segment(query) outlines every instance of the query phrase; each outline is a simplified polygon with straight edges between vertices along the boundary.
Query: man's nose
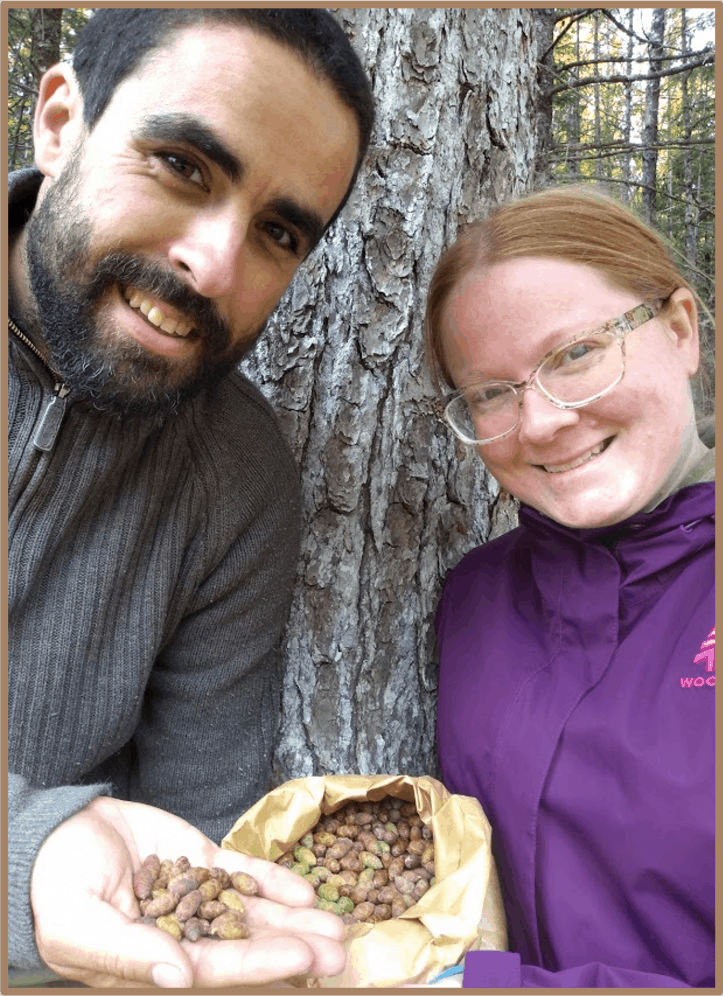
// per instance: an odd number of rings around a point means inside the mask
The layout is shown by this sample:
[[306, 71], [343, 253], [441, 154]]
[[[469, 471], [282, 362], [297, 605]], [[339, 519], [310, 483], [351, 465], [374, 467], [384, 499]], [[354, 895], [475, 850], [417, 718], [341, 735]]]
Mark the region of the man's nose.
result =
[[212, 213], [202, 211], [192, 219], [170, 245], [168, 255], [171, 265], [197, 293], [212, 300], [219, 300], [233, 295], [240, 279], [244, 252], [250, 220], [225, 206]]
[[544, 442], [553, 436], [559, 429], [576, 424], [580, 419], [579, 409], [560, 409], [535, 385], [527, 385], [524, 390], [519, 414], [518, 439], [522, 442], [537, 444]]

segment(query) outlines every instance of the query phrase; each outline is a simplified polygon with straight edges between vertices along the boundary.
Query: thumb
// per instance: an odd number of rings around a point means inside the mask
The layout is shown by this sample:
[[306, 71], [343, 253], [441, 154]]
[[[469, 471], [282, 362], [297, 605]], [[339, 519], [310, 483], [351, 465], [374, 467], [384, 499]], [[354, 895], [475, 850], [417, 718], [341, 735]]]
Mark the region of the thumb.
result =
[[167, 933], [152, 925], [141, 924], [128, 919], [124, 914], [98, 899], [92, 916], [84, 918], [85, 924], [80, 941], [77, 934], [66, 940], [56, 931], [51, 939], [46, 932], [43, 958], [56, 972], [95, 988], [111, 986], [120, 982], [169, 988], [185, 988], [193, 986], [193, 972], [189, 959], [179, 944]]

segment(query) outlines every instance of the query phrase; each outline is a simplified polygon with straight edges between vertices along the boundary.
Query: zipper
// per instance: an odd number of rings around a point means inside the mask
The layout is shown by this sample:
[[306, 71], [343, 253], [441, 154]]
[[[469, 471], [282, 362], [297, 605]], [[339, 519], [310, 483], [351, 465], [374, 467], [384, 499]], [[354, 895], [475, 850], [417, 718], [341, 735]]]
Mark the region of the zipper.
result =
[[49, 398], [41, 414], [39, 423], [32, 438], [32, 445], [41, 452], [48, 452], [52, 450], [57, 439], [67, 406], [67, 397], [71, 389], [63, 382], [58, 377], [41, 353], [28, 337], [16, 326], [12, 320], [8, 319], [9, 328], [41, 361], [53, 377], [54, 383], [53, 396]]

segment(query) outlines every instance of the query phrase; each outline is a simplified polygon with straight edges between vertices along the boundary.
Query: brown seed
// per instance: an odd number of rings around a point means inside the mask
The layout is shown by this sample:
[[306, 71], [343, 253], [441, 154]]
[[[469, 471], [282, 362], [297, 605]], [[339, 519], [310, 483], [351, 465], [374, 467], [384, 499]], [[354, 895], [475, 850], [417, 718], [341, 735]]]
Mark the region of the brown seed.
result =
[[199, 885], [208, 880], [210, 876], [210, 870], [206, 867], [194, 866], [189, 869], [189, 874], [196, 879]]
[[184, 922], [194, 915], [203, 901], [203, 897], [200, 891], [197, 889], [188, 893], [181, 898], [175, 910], [175, 915], [179, 921]]
[[343, 838], [338, 840], [331, 846], [328, 849], [325, 856], [326, 859], [334, 859], [338, 860], [345, 856], [352, 848], [352, 844], [350, 838]]
[[142, 862], [142, 866], [150, 871], [154, 879], [158, 876], [161, 866], [160, 860], [157, 854], [154, 853], [147, 856]]
[[208, 879], [199, 885], [198, 890], [201, 894], [204, 901], [216, 899], [222, 888], [221, 883], [218, 879]]
[[224, 913], [212, 921], [210, 931], [211, 935], [216, 936], [222, 939], [242, 939], [250, 936], [250, 930], [247, 924], [240, 918], [234, 915], [235, 911], [231, 910]]
[[224, 888], [228, 886], [230, 882], [230, 875], [225, 869], [214, 867], [209, 870], [209, 877], [219, 880]]
[[391, 902], [392, 918], [398, 917], [405, 912], [408, 907], [402, 896], [398, 894]]
[[411, 894], [414, 887], [414, 884], [409, 879], [399, 876], [395, 879], [394, 884], [400, 894], [405, 895]]
[[205, 901], [200, 904], [197, 910], [197, 915], [202, 918], [208, 920], [212, 920], [224, 913], [227, 909], [224, 903], [214, 899]]
[[354, 824], [348, 824], [339, 827], [338, 834], [339, 837], [353, 839], [357, 837], [359, 833], [359, 827]]
[[135, 896], [139, 899], [145, 899], [150, 897], [152, 893], [154, 877], [151, 871], [147, 867], [142, 867], [133, 875], [133, 888]]
[[181, 856], [177, 858], [173, 864], [171, 877], [187, 872], [191, 867], [189, 859], [185, 856]]
[[370, 902], [366, 901], [357, 905], [351, 914], [359, 921], [366, 921], [374, 912], [374, 905]]
[[420, 856], [424, 853], [428, 846], [421, 838], [412, 838], [409, 842], [407, 848], [408, 853], [420, 855]]
[[258, 894], [258, 884], [252, 876], [243, 872], [239, 871], [231, 873], [231, 882], [235, 890], [242, 895], [249, 896]]
[[418, 868], [421, 864], [421, 856], [417, 854], [410, 853], [404, 856], [404, 862], [405, 868], [410, 869]]
[[380, 920], [386, 920], [391, 918], [391, 905], [378, 903], [374, 908], [374, 914], [380, 918]]
[[184, 937], [193, 942], [198, 941], [202, 936], [206, 936], [210, 934], [210, 925], [208, 921], [195, 917], [191, 917], [183, 923], [183, 929]]
[[169, 881], [168, 888], [168, 892], [175, 896], [177, 901], [190, 892], [198, 888], [199, 884], [198, 880], [191, 876], [187, 871], [174, 877]]
[[173, 914], [159, 916], [156, 921], [156, 926], [161, 929], [172, 935], [175, 939], [180, 940], [183, 935], [183, 929], [180, 923]]
[[323, 867], [327, 868], [331, 873], [336, 874], [341, 871], [341, 865], [339, 861], [333, 858], [325, 857], [323, 860]]
[[231, 910], [236, 910], [243, 913], [245, 909], [242, 895], [236, 890], [231, 888], [222, 890], [218, 896], [218, 901], [224, 903], [227, 908]]
[[151, 899], [142, 900], [140, 904], [141, 911], [144, 916], [160, 917], [170, 913], [175, 909], [177, 902], [177, 898], [169, 892], [165, 891]]
[[416, 900], [420, 899], [429, 889], [429, 883], [422, 879], [419, 879], [414, 885], [412, 894]]

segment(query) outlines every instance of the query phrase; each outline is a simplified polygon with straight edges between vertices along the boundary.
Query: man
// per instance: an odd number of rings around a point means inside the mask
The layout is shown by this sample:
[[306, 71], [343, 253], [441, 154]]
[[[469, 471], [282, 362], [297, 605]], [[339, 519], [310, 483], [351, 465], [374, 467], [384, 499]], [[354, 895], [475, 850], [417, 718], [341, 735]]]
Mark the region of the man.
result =
[[[340, 27], [319, 9], [201, 9], [105, 9], [90, 19], [70, 65], [56, 65], [42, 79], [35, 120], [36, 169], [11, 177], [10, 200], [10, 817], [10, 964], [23, 968], [39, 964], [87, 985], [223, 986], [267, 982], [301, 972], [332, 975], [344, 963], [339, 919], [309, 908], [314, 898], [307, 884], [274, 866], [217, 849], [217, 843], [242, 811], [268, 789], [270, 748], [278, 720], [277, 648], [289, 603], [298, 546], [299, 496], [294, 463], [262, 396], [235, 370], [305, 257], [345, 203], [368, 143], [373, 114], [368, 82]], [[179, 943], [159, 930], [136, 923], [130, 874], [148, 853], [247, 870], [259, 879], [264, 898], [250, 904], [251, 938], [246, 941]]]

